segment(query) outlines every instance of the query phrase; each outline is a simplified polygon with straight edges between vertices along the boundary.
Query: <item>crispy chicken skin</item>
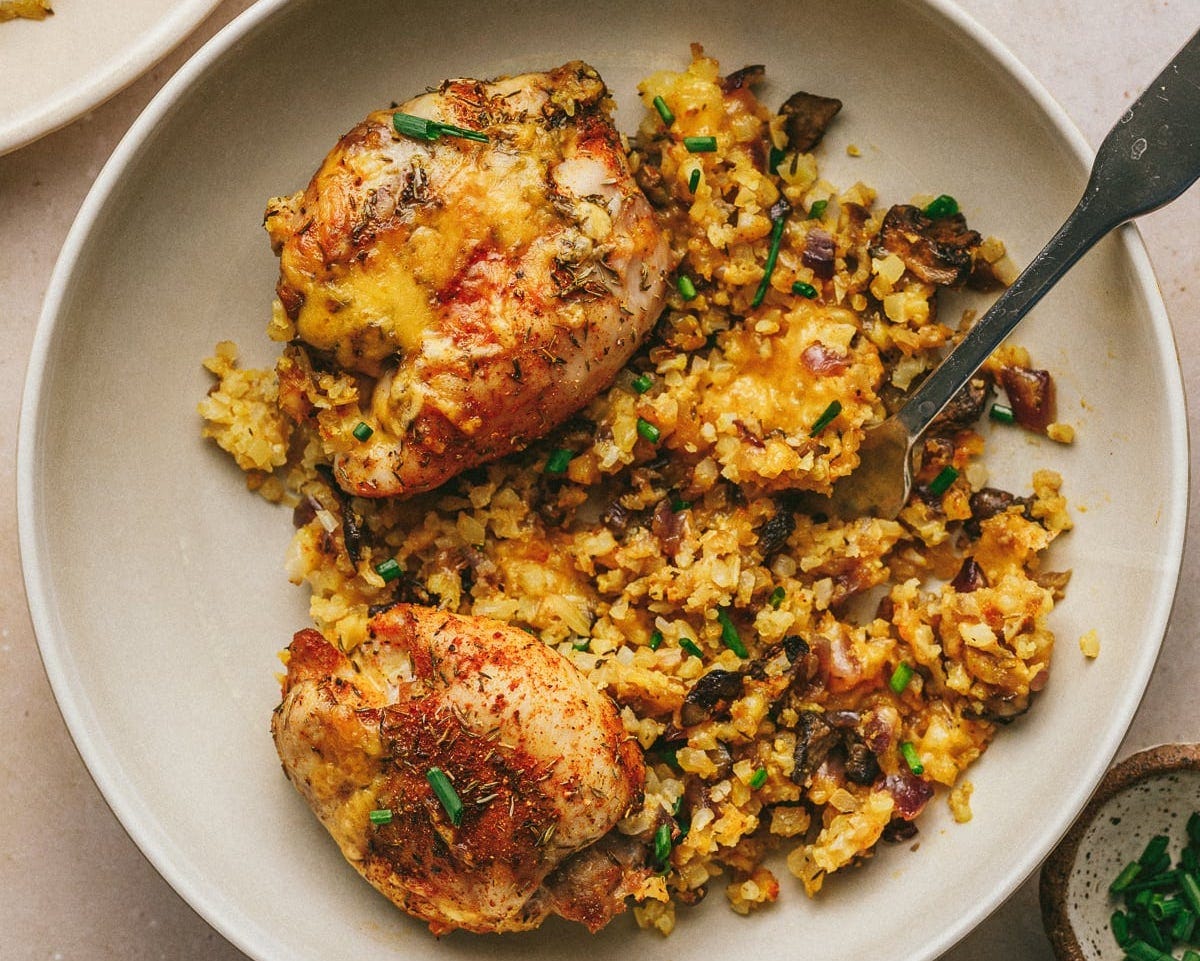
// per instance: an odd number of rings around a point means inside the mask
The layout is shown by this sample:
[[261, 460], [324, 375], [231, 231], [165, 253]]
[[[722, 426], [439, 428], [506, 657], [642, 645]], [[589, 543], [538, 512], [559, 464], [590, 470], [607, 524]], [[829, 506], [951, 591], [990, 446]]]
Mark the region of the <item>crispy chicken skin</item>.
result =
[[[354, 652], [355, 664], [311, 628], [298, 632], [291, 643], [282, 700], [272, 719], [272, 734], [285, 771], [358, 872], [403, 910], [426, 921], [436, 935], [460, 928], [478, 933], [533, 929], [551, 912], [599, 928], [624, 908], [625, 899], [650, 872], [630, 841], [604, 837], [641, 794], [645, 771], [639, 746], [627, 737], [614, 705], [562, 656], [522, 630], [485, 618], [461, 616], [431, 608], [402, 603], [372, 617], [369, 640]], [[445, 773], [463, 807], [457, 826], [433, 790], [428, 774], [433, 767]], [[372, 823], [372, 810], [391, 811], [390, 824]]]
[[[392, 109], [373, 113], [341, 139], [303, 192], [270, 202], [264, 222], [280, 259], [277, 320], [272, 335], [291, 340], [279, 364], [282, 405], [298, 420], [315, 417], [342, 489], [363, 496], [404, 496], [434, 488], [460, 471], [522, 448], [573, 414], [610, 383], [656, 320], [663, 304], [670, 256], [664, 234], [630, 172], [604, 83], [591, 67], [574, 61], [556, 69], [485, 82], [460, 78], [399, 106], [398, 111], [486, 135], [486, 143], [447, 133], [430, 140], [396, 132]], [[321, 385], [322, 373], [353, 374], [357, 396], [330, 396]], [[374, 430], [368, 441], [351, 436], [360, 420]]]

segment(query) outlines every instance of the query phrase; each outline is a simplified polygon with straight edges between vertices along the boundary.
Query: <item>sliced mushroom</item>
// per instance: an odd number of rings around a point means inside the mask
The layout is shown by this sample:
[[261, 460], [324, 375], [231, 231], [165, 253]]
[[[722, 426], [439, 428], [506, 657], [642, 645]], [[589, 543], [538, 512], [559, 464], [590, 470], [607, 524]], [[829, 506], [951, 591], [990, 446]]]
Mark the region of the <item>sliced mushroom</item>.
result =
[[810, 152], [822, 139], [828, 126], [842, 107], [842, 102], [836, 99], [800, 91], [790, 96], [779, 110], [785, 119], [784, 128], [787, 135], [789, 148], [802, 153]]
[[966, 281], [971, 272], [975, 253], [983, 239], [978, 233], [967, 228], [965, 220], [960, 213], [934, 219], [927, 216], [918, 207], [911, 205], [895, 205], [886, 214], [875, 244], [871, 249], [872, 256], [883, 257], [893, 253], [900, 258], [911, 273], [924, 282], [944, 286], [959, 286]]

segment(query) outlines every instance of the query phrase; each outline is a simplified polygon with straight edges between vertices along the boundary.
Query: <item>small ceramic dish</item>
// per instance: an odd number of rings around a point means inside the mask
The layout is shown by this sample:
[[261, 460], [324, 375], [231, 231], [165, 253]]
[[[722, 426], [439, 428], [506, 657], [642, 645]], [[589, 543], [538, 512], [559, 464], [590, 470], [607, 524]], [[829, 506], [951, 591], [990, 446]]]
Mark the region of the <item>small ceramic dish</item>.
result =
[[1045, 928], [1058, 961], [1106, 961], [1123, 958], [1126, 952], [1115, 942], [1110, 919], [1120, 904], [1109, 892], [1109, 886], [1127, 864], [1139, 857], [1152, 837], [1163, 834], [1170, 838], [1168, 850], [1174, 858], [1186, 837], [1185, 825], [1191, 814], [1200, 808], [1200, 744], [1168, 744], [1141, 751], [1113, 766], [1102, 780], [1087, 807], [1044, 864], [1040, 878], [1040, 901]]

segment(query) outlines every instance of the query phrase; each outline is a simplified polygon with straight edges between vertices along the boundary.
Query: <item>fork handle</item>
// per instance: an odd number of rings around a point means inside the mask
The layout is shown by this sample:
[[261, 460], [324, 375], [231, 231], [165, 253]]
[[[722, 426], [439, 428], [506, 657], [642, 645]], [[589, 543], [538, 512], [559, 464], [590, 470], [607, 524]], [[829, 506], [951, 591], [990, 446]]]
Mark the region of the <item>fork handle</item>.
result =
[[1060, 229], [896, 414], [912, 440], [919, 436], [952, 398], [964, 386], [1025, 315], [1080, 257], [1118, 225], [1173, 201], [1200, 176], [1200, 31], [1197, 32], [1105, 137], [1098, 150], [1084, 195]]

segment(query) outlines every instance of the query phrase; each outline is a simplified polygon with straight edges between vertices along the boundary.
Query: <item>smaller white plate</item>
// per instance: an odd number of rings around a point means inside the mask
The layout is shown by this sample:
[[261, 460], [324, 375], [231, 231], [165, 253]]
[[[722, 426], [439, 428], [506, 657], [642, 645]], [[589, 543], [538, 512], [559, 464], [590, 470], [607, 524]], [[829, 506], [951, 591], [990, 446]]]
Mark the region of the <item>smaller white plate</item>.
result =
[[55, 0], [55, 14], [41, 21], [17, 19], [0, 24], [0, 155], [27, 144], [79, 117], [128, 85], [182, 41], [219, 4], [221, 0]]

